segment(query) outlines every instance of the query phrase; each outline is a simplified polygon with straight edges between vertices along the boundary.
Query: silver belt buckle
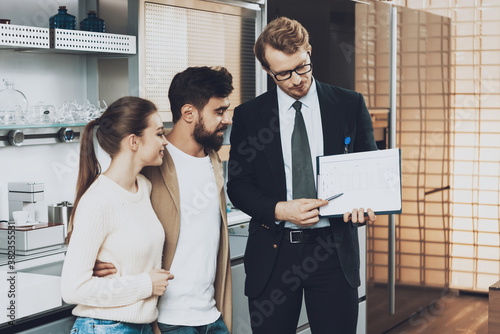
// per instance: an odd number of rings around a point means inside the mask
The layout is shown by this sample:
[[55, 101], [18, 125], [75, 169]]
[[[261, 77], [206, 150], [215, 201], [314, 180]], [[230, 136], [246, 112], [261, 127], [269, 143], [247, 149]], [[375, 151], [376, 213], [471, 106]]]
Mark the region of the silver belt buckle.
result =
[[292, 231], [288, 232], [290, 233], [289, 235], [290, 243], [294, 244], [295, 243], [299, 243], [299, 241], [294, 241], [293, 238], [293, 234], [296, 233], [301, 233], [301, 231]]

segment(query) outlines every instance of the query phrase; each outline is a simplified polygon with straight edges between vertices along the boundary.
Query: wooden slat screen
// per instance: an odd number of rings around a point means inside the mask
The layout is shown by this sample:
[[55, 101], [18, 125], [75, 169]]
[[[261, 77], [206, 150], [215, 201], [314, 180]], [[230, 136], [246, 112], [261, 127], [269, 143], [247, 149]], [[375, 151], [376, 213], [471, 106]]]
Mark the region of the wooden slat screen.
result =
[[[398, 8], [397, 105], [396, 144], [402, 151], [403, 214], [396, 216], [396, 282], [400, 284], [444, 287], [449, 285], [450, 241], [449, 201], [450, 79], [450, 26], [449, 19], [432, 14], [405, 8]], [[364, 95], [369, 108], [389, 108], [389, 17], [388, 4], [376, 1], [367, 6], [356, 5], [356, 89]], [[368, 229], [368, 280], [376, 282], [387, 282], [387, 249], [388, 221], [386, 216], [381, 216]]]

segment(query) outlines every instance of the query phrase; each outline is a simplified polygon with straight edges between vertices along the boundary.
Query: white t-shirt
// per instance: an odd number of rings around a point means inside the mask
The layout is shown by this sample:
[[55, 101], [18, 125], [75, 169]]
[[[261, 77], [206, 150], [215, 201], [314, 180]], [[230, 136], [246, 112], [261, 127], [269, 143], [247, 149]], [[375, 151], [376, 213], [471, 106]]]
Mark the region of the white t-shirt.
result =
[[179, 184], [181, 209], [180, 218], [180, 232], [176, 250], [170, 270], [175, 278], [169, 282], [166, 293], [160, 298], [158, 322], [173, 325], [197, 326], [211, 324], [221, 316], [215, 305], [214, 289], [221, 224], [219, 196], [212, 164], [209, 156], [200, 158], [189, 155], [183, 152], [169, 143], [167, 149], [174, 162]]

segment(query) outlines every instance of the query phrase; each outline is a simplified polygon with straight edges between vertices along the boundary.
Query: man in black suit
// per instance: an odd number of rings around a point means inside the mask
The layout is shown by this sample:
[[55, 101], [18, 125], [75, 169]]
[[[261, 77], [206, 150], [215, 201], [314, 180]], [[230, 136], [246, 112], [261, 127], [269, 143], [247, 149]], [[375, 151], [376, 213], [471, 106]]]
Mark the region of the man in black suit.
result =
[[[234, 111], [229, 166], [228, 195], [234, 205], [251, 216], [248, 241], [244, 259], [246, 274], [245, 293], [248, 297], [252, 329], [254, 333], [273, 334], [295, 333], [304, 294], [309, 323], [313, 334], [355, 333], [358, 313], [359, 253], [357, 222], [365, 222], [364, 208], [345, 213], [344, 218], [320, 218], [318, 208], [329, 203], [316, 197], [316, 156], [373, 150], [377, 150], [371, 120], [362, 96], [358, 93], [318, 82], [312, 76], [311, 48], [307, 31], [299, 22], [282, 17], [270, 22], [255, 43], [254, 51], [264, 70], [274, 79], [277, 87], [237, 107]], [[372, 210], [368, 209], [368, 220], [373, 222], [376, 218]]]

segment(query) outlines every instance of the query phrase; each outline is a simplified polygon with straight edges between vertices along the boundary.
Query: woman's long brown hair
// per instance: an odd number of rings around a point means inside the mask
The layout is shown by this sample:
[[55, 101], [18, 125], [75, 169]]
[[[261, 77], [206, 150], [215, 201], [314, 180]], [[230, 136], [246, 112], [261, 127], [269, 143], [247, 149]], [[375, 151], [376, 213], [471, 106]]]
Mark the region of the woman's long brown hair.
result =
[[101, 173], [101, 167], [97, 158], [94, 146], [94, 129], [98, 126], [96, 132], [97, 141], [104, 151], [113, 159], [120, 150], [122, 140], [128, 135], [133, 134], [140, 137], [148, 126], [149, 118], [157, 109], [155, 105], [150, 101], [137, 97], [126, 96], [119, 99], [108, 107], [101, 117], [96, 120], [90, 121], [85, 127], [81, 136], [79, 170], [77, 181], [75, 201], [68, 226], [68, 236], [66, 242], [70, 242], [69, 241], [73, 227], [73, 222], [80, 199], [98, 177]]

